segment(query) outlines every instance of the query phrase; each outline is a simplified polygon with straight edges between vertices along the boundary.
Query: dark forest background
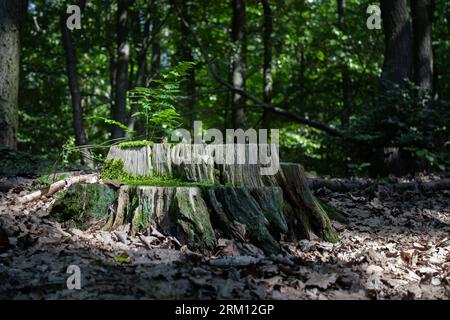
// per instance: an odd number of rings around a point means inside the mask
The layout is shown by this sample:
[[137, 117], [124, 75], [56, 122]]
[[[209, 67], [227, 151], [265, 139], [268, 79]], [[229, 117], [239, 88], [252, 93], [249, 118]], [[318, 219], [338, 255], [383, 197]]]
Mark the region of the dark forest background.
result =
[[[449, 47], [450, 17], [448, 1], [442, 0], [383, 0], [379, 2], [359, 0], [315, 1], [291, 0], [239, 0], [221, 1], [143, 0], [49, 1], [41, 0], [17, 1], [1, 0], [0, 19], [3, 24], [0, 51], [4, 92], [17, 90], [4, 77], [20, 67], [18, 102], [8, 98], [0, 102], [2, 143], [58, 167], [90, 164], [90, 158], [98, 163], [108, 150], [108, 146], [122, 138], [129, 139], [125, 130], [106, 118], [122, 123], [126, 128], [140, 129], [133, 116], [135, 104], [127, 102], [127, 92], [138, 87], [160, 87], [165, 75], [176, 72], [180, 62], [192, 62], [193, 67], [182, 73], [183, 79], [174, 106], [181, 119], [180, 127], [191, 128], [193, 120], [202, 120], [205, 128], [280, 128], [281, 157], [285, 161], [301, 162], [310, 171], [332, 176], [355, 175], [385, 176], [390, 173], [401, 174], [422, 170], [445, 171], [450, 166], [449, 151], [450, 52]], [[78, 4], [82, 11], [81, 30], [68, 30], [65, 24], [68, 17], [66, 10], [69, 4]], [[369, 29], [366, 24], [370, 14], [365, 11], [371, 3], [381, 7], [382, 29]], [[7, 173], [19, 173], [17, 158], [9, 158]], [[78, 146], [89, 145], [89, 157], [80, 157]], [[20, 43], [7, 40], [18, 35], [11, 24], [20, 29]]]

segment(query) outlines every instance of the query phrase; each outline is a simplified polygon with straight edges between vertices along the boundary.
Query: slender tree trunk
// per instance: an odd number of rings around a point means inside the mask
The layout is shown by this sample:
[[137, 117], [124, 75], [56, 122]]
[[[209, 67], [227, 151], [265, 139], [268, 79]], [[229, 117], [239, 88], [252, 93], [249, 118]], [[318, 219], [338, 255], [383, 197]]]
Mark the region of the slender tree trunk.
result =
[[[130, 0], [118, 0], [117, 25], [117, 57], [116, 86], [115, 103], [113, 111], [113, 119], [118, 122], [125, 124], [126, 122], [126, 97], [128, 85], [128, 67], [130, 56], [130, 51], [128, 41], [128, 28], [127, 24], [128, 20], [128, 11], [130, 3]], [[112, 135], [113, 139], [122, 138], [125, 134], [123, 129], [117, 126], [113, 127]]]
[[26, 8], [26, 2], [21, 0], [1, 0], [0, 3], [0, 144], [12, 149], [17, 149], [18, 111], [19, 82], [20, 60], [20, 30], [21, 24]]
[[161, 40], [160, 35], [161, 31], [159, 14], [158, 7], [156, 0], [152, 0], [151, 3], [152, 25], [152, 44], [151, 67], [151, 77], [153, 78], [159, 73], [161, 66]]
[[432, 38], [433, 5], [433, 0], [411, 0], [411, 9], [413, 25], [414, 45], [414, 73], [416, 85], [420, 87], [420, 90], [424, 93], [428, 92], [432, 94], [433, 88], [433, 61]]
[[149, 42], [150, 32], [150, 21], [148, 18], [144, 25], [142, 45], [141, 53], [140, 51], [138, 61], [137, 86], [145, 87], [147, 82], [148, 72], [148, 67], [147, 58], [148, 48], [147, 43]]
[[[245, 79], [246, 57], [246, 30], [245, 26], [246, 22], [245, 5], [245, 0], [232, 0], [232, 32], [231, 37], [234, 47], [232, 66], [232, 86], [240, 90], [245, 90]], [[240, 128], [245, 128], [245, 111], [246, 101], [245, 97], [233, 91], [232, 99], [233, 107], [233, 125], [235, 129]]]
[[152, 35], [154, 36], [152, 44], [151, 66], [151, 76], [154, 77], [159, 73], [161, 66], [161, 49], [160, 36], [159, 32]]
[[382, 85], [382, 92], [386, 92], [391, 88], [394, 83], [402, 87], [406, 86], [405, 80], [410, 80], [412, 75], [413, 63], [413, 41], [411, 24], [407, 6], [407, 0], [381, 0], [381, 14], [383, 22], [383, 26], [385, 37], [385, 54], [383, 68], [381, 77]]
[[[232, 91], [228, 90], [227, 92], [226, 90], [226, 97], [224, 101], [224, 110], [223, 129], [223, 133], [225, 136], [226, 132], [226, 128], [227, 130], [229, 127], [229, 112], [231, 105], [232, 95]], [[227, 79], [227, 83], [232, 83], [232, 61], [231, 56], [229, 62], [228, 60], [227, 72], [228, 76]]]
[[[348, 67], [344, 62], [341, 68], [342, 83], [341, 84], [342, 88], [343, 102], [343, 107], [341, 111], [341, 125], [343, 129], [348, 129], [349, 125], [349, 121], [351, 106], [352, 87], [350, 75]], [[344, 33], [346, 32], [345, 21], [345, 12], [346, 0], [337, 0], [339, 29]]]
[[[273, 23], [273, 19], [269, 0], [262, 0], [263, 9], [264, 17], [264, 34], [263, 38], [264, 46], [264, 55], [263, 78], [263, 101], [268, 104], [271, 105], [273, 83], [272, 74], [272, 41]], [[262, 127], [268, 129], [270, 126], [270, 122], [272, 115], [271, 109], [264, 109]]]
[[[138, 67], [135, 84], [132, 86], [147, 87], [148, 71], [148, 66], [147, 55], [149, 46], [150, 32], [150, 17], [148, 13], [143, 27], [141, 44], [141, 48], [138, 57], [137, 61]], [[129, 119], [128, 129], [132, 131], [135, 130], [139, 132], [143, 132], [142, 124], [137, 117], [131, 116], [138, 111], [138, 106], [135, 102], [131, 106], [130, 118]], [[139, 13], [135, 22], [136, 30], [140, 32], [140, 28]]]
[[108, 51], [109, 57], [109, 75], [110, 85], [109, 100], [111, 113], [111, 117], [114, 109], [115, 101], [115, 94], [116, 68], [116, 64], [117, 62], [115, 45], [113, 41], [108, 41], [109, 35], [112, 29], [113, 24], [108, 22], [112, 21], [111, 16], [112, 16], [111, 11], [110, 0], [105, 0], [104, 5], [104, 9], [105, 19], [107, 22], [105, 26], [104, 38], [107, 39], [105, 45]]
[[[186, 88], [186, 92], [188, 97], [187, 104], [188, 109], [190, 112], [190, 120], [189, 118], [190, 125], [193, 129], [193, 124], [196, 118], [195, 106], [196, 102], [196, 86], [195, 69], [191, 68], [188, 73], [187, 77]], [[181, 38], [181, 60], [187, 62], [193, 62], [194, 60], [190, 44], [191, 43], [190, 34], [190, 30], [182, 20], [180, 24]], [[184, 0], [177, 2], [181, 16], [190, 26], [191, 24], [191, 17], [188, 3]]]
[[[411, 21], [407, 6], [408, 0], [381, 0], [381, 14], [385, 38], [385, 55], [381, 78], [381, 91], [383, 98], [392, 94], [391, 90], [398, 86], [402, 89], [407, 89], [407, 81], [412, 80], [413, 62], [413, 39]], [[390, 173], [399, 175], [404, 174], [409, 164], [405, 160], [408, 156], [406, 151], [394, 145], [389, 145], [378, 149], [377, 153], [377, 157], [382, 160], [380, 164], [376, 163], [374, 167], [382, 173], [387, 169]]]
[[[73, 125], [75, 140], [77, 146], [86, 146], [88, 142], [87, 136], [85, 130], [83, 118], [82, 99], [81, 97], [79, 81], [77, 71], [77, 67], [76, 48], [70, 30], [66, 27], [66, 22], [69, 16], [65, 12], [61, 14], [60, 21], [60, 25], [62, 34], [62, 38], [66, 60], [66, 65], [69, 84], [69, 88], [71, 96], [73, 121]], [[85, 148], [80, 149], [82, 163], [92, 167], [93, 163], [89, 150]], [[86, 0], [78, 1], [82, 12], [84, 9], [86, 4]]]

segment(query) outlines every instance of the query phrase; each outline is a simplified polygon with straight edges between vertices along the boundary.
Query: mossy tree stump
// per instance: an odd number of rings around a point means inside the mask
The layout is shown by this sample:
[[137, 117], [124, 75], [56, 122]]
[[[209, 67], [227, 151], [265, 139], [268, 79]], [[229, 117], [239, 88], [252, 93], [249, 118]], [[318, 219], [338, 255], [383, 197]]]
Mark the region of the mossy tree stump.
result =
[[[279, 240], [283, 238], [294, 240], [310, 237], [314, 234], [325, 240], [334, 242], [339, 239], [331, 224], [326, 211], [312, 194], [308, 187], [303, 167], [299, 164], [282, 163], [276, 175], [260, 175], [261, 164], [218, 165], [206, 159], [197, 164], [185, 164], [173, 160], [175, 155], [182, 155], [188, 145], [150, 144], [131, 148], [111, 147], [101, 175], [105, 178], [118, 180], [124, 184], [114, 191], [115, 196], [111, 196], [111, 187], [100, 184], [90, 187], [83, 185], [69, 189], [66, 193], [55, 205], [51, 215], [59, 220], [71, 221], [76, 217], [102, 218], [104, 230], [114, 230], [129, 224], [131, 234], [140, 233], [152, 225], [165, 234], [174, 236], [181, 242], [198, 249], [213, 249], [218, 237], [233, 238], [243, 241], [250, 241], [268, 253], [276, 253], [280, 251]], [[80, 202], [87, 201], [85, 206], [79, 206], [69, 210], [77, 193], [83, 194], [85, 188], [94, 188], [100, 197], [79, 197]], [[101, 215], [97, 215], [95, 201], [101, 202]], [[77, 219], [78, 225], [87, 219]], [[109, 208], [105, 215], [105, 205]]]

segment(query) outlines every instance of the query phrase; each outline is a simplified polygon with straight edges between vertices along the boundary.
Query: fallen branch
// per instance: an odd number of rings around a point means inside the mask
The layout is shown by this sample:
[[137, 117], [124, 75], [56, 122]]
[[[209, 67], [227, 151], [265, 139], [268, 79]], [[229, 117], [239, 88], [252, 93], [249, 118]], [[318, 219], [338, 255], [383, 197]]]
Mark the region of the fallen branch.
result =
[[324, 188], [328, 189], [334, 192], [350, 192], [365, 189], [371, 187], [382, 187], [391, 192], [417, 191], [428, 192], [450, 190], [450, 179], [443, 179], [425, 182], [416, 181], [412, 182], [399, 183], [387, 184], [374, 181], [363, 182], [357, 181], [346, 181], [334, 179], [332, 180], [328, 180], [320, 178], [309, 178], [308, 183], [309, 187], [313, 190]]
[[261, 259], [255, 257], [247, 256], [229, 256], [223, 258], [217, 259], [213, 259], [209, 260], [209, 265], [217, 267], [223, 267], [227, 268], [234, 267], [244, 267], [250, 265], [260, 263]]
[[50, 185], [50, 187], [36, 191], [21, 198], [19, 200], [20, 203], [27, 203], [33, 201], [39, 200], [43, 196], [49, 197], [61, 190], [74, 184], [81, 183], [98, 183], [99, 179], [97, 174], [89, 174], [87, 175], [73, 176], [63, 180], [54, 183]]

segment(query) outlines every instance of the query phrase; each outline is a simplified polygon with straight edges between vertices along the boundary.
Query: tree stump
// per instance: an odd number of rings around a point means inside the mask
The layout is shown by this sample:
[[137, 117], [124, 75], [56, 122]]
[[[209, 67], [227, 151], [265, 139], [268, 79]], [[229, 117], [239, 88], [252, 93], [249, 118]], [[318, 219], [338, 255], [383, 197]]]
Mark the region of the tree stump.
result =
[[[260, 174], [261, 164], [216, 164], [205, 156], [196, 164], [186, 164], [179, 161], [186, 153], [190, 145], [156, 144], [130, 148], [111, 147], [102, 174], [109, 179], [130, 182], [115, 189], [100, 183], [95, 185], [79, 185], [68, 190], [55, 204], [50, 215], [60, 221], [75, 221], [78, 226], [98, 220], [104, 230], [115, 230], [129, 224], [129, 231], [132, 235], [143, 232], [152, 226], [164, 233], [175, 237], [181, 242], [193, 248], [204, 250], [213, 250], [218, 237], [232, 238], [253, 243], [268, 254], [281, 252], [279, 239], [295, 240], [317, 236], [328, 241], [334, 242], [338, 240], [338, 235], [332, 226], [325, 210], [309, 190], [303, 167], [293, 163], [282, 163], [277, 173], [273, 176]], [[156, 177], [168, 178], [166, 185], [160, 185]], [[87, 195], [87, 190], [95, 190], [95, 193]], [[79, 204], [72, 205], [76, 198]]]

